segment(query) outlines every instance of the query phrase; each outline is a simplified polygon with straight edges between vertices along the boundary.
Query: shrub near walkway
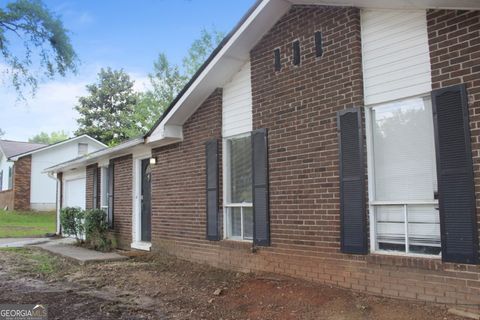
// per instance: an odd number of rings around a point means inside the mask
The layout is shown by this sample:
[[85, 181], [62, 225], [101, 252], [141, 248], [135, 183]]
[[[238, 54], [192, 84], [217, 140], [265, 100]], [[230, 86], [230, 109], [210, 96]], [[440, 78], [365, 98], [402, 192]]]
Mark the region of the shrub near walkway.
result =
[[31, 212], [9, 211], [0, 210], [0, 238], [21, 237], [36, 237], [43, 236], [47, 233], [54, 233], [56, 229], [56, 216], [54, 212]]

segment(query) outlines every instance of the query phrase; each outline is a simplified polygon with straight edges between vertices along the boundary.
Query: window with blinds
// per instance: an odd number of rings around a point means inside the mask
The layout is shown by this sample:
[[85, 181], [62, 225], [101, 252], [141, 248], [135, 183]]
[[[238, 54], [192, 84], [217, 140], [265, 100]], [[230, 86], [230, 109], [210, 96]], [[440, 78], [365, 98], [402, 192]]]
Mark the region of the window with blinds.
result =
[[369, 108], [368, 113], [370, 128], [368, 141], [369, 145], [370, 177], [371, 181], [370, 202], [374, 233], [375, 250], [397, 251], [415, 254], [429, 254], [438, 255], [441, 251], [438, 203], [436, 199], [437, 189], [436, 165], [433, 120], [431, 101], [429, 97], [408, 99], [385, 104]]

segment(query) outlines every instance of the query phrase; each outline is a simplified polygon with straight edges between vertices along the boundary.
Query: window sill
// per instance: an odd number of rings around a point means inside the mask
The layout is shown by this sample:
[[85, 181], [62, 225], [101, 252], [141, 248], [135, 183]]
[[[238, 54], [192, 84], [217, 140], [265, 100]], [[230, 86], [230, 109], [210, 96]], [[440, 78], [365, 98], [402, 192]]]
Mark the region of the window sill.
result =
[[218, 242], [223, 247], [229, 248], [242, 249], [251, 250], [253, 246], [253, 242], [248, 240], [238, 240], [228, 239], [224, 239]]

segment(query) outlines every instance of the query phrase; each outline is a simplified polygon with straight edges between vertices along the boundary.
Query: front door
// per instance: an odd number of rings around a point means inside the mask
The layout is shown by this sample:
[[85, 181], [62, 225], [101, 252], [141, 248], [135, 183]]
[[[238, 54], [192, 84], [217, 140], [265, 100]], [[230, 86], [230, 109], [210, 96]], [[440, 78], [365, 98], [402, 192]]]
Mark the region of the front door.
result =
[[151, 242], [151, 166], [148, 159], [143, 159], [141, 166], [142, 173], [141, 186], [141, 241]]

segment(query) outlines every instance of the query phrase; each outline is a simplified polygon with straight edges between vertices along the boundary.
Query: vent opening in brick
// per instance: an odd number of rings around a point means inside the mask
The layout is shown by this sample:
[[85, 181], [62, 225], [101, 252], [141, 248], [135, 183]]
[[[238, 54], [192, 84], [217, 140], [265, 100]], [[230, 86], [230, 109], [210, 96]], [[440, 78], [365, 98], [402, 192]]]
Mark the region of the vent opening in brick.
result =
[[280, 48], [279, 50], [278, 48], [274, 50], [274, 65], [275, 71], [280, 71], [281, 69], [280, 52]]
[[321, 57], [323, 54], [323, 47], [322, 38], [322, 34], [319, 30], [318, 32], [315, 32], [315, 45], [316, 57]]
[[300, 65], [300, 42], [297, 40], [298, 41], [294, 41], [292, 45], [293, 49], [293, 64], [296, 65]]

